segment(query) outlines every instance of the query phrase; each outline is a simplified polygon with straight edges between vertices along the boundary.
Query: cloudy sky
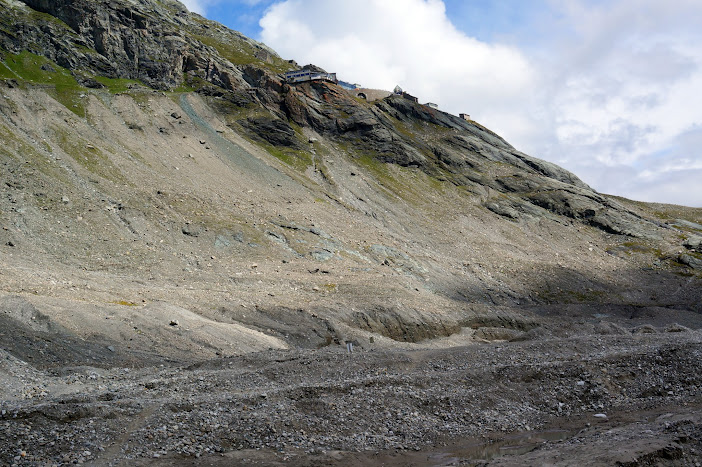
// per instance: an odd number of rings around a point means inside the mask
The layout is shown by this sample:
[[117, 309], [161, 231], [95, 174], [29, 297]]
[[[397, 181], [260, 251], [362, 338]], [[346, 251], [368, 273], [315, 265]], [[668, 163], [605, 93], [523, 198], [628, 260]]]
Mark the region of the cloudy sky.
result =
[[425, 102], [436, 102], [442, 110], [455, 114], [463, 112], [502, 135], [520, 151], [554, 162], [570, 170], [599, 191], [640, 200], [702, 206], [702, 26], [702, 1], [694, 0], [379, 0], [185, 0], [186, 7], [269, 45], [284, 58], [317, 65], [337, 73], [340, 79], [387, 90], [398, 84]]

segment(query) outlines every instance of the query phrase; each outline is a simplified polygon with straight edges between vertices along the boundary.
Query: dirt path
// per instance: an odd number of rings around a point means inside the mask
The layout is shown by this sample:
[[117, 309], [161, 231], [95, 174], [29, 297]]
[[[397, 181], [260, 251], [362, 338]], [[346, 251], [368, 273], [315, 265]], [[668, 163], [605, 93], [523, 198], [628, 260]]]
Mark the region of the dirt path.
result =
[[95, 460], [90, 463], [93, 465], [107, 465], [128, 466], [129, 462], [123, 458], [122, 452], [128, 451], [130, 443], [139, 442], [134, 437], [137, 431], [144, 427], [148, 421], [158, 409], [162, 408], [163, 404], [151, 403], [130, 420], [124, 428], [124, 432], [110, 444], [105, 449]]

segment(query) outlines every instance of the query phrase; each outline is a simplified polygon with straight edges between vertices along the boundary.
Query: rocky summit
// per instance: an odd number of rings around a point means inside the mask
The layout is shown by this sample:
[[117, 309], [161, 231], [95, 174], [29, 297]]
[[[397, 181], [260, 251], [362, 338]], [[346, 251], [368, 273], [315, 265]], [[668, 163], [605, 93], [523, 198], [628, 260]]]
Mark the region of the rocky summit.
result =
[[[571, 172], [519, 151], [480, 123], [419, 104], [408, 95], [378, 92], [376, 101], [346, 90], [331, 79], [289, 82], [284, 73], [301, 68], [268, 47], [191, 12], [174, 0], [0, 0], [0, 464], [5, 465], [548, 465], [700, 465], [702, 449], [702, 209], [637, 202], [596, 192]], [[332, 77], [313, 65], [309, 72]]]

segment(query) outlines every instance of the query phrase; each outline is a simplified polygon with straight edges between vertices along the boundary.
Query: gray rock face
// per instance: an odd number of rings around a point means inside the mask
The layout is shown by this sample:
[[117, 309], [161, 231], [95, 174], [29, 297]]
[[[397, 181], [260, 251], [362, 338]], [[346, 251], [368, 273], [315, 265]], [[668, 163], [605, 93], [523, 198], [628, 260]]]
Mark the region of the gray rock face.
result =
[[[165, 89], [177, 86], [183, 82], [185, 73], [192, 73], [209, 82], [226, 89], [248, 87], [241, 70], [219, 55], [216, 50], [193, 38], [197, 30], [209, 28], [204, 21], [198, 22], [197, 16], [189, 13], [180, 3], [172, 1], [158, 2], [99, 2], [83, 0], [25, 0], [25, 4], [34, 10], [48, 14], [35, 21], [22, 21], [27, 12], [15, 11], [17, 21], [9, 32], [0, 37], [0, 46], [15, 51], [26, 49], [46, 56], [63, 67], [96, 75], [140, 80], [154, 88]], [[230, 41], [244, 41], [244, 37], [223, 31]], [[246, 45], [262, 50], [261, 45], [249, 40]], [[88, 76], [85, 83], [92, 82]]]
[[298, 148], [300, 144], [296, 137], [296, 133], [290, 125], [285, 120], [262, 117], [252, 117], [241, 123], [254, 132], [267, 142], [276, 146]]
[[520, 217], [518, 211], [511, 206], [507, 204], [498, 202], [490, 202], [485, 205], [486, 208], [495, 213], [501, 216], [506, 217], [512, 219], [517, 219]]
[[[487, 200], [484, 204], [490, 211], [507, 218], [562, 216], [591, 225], [613, 234], [647, 238], [659, 238], [658, 226], [642, 218], [615, 202], [595, 192], [573, 174], [551, 163], [520, 153], [498, 136], [484, 128], [451, 115], [431, 109], [397, 96], [391, 96], [372, 105], [362, 105], [326, 82], [287, 88], [279, 102], [283, 112], [296, 123], [373, 155], [376, 160], [406, 167], [417, 167], [430, 175], [448, 179], [457, 185], [476, 190], [486, 186], [507, 196]], [[265, 139], [266, 128], [262, 126], [255, 130]], [[437, 134], [448, 134], [437, 138]]]
[[702, 232], [702, 224], [697, 223], [689, 221], [682, 219], [675, 219], [675, 220], [674, 224], [680, 226], [690, 228]]
[[698, 270], [702, 270], [702, 260], [690, 255], [686, 254], [681, 254], [678, 258], [679, 262], [693, 269]]
[[[460, 451], [483, 433], [538, 435], [542, 428], [607, 413], [608, 423], [633, 419], [638, 443], [642, 427], [634, 413], [667, 425], [649, 437], [668, 436], [691, 453], [700, 453], [701, 443], [679, 443], [679, 439], [699, 439], [699, 425], [674, 422], [669, 413], [699, 407], [702, 301], [699, 242], [690, 241], [684, 256], [679, 230], [669, 229], [662, 240], [634, 240], [602, 232], [653, 237], [660, 229], [648, 219], [701, 218], [702, 211], [621, 201], [596, 193], [567, 171], [523, 154], [482, 126], [397, 97], [373, 103], [354, 98], [332, 83], [283, 84], [277, 73], [287, 66], [243, 38], [236, 48], [221, 47], [216, 35], [236, 40], [236, 34], [187, 12], [170, 0], [35, 1], [42, 14], [15, 0], [0, 0], [0, 57], [7, 66], [0, 79], [0, 347], [1, 465], [87, 463], [94, 465], [200, 463], [313, 465], [394, 463], [405, 465], [454, 454], [446, 442], [454, 438]], [[115, 86], [97, 73], [141, 79], [163, 89], [182, 78], [187, 86], [166, 94], [143, 85]], [[591, 452], [619, 452], [628, 439], [602, 450], [602, 429], [579, 431], [572, 444], [590, 436], [593, 446], [581, 463], [592, 460]], [[30, 54], [10, 56], [23, 47], [71, 65], [79, 86], [59, 64]], [[631, 459], [607, 457], [600, 464], [631, 463]], [[551, 461], [542, 457], [519, 463], [543, 466]], [[151, 59], [139, 46], [155, 45]], [[354, 342], [354, 353], [345, 352], [344, 342]], [[86, 89], [102, 81], [108, 89]]]
[[694, 250], [702, 253], [702, 236], [691, 236], [690, 238], [686, 239], [683, 245], [687, 248], [691, 250]]

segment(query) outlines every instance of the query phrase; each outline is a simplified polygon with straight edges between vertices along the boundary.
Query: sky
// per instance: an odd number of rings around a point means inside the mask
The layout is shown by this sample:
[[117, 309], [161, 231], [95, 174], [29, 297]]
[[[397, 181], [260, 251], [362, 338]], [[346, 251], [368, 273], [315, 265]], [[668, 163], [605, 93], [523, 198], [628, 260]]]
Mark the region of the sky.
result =
[[518, 150], [558, 164], [571, 171], [598, 191], [643, 201], [662, 202], [702, 207], [702, 0], [690, 0], [418, 0], [184, 0], [189, 9], [267, 44], [285, 59], [293, 59], [301, 64], [314, 63], [346, 81], [391, 91], [397, 84], [424, 102], [436, 102], [446, 113], [469, 113], [473, 119], [501, 135]]

